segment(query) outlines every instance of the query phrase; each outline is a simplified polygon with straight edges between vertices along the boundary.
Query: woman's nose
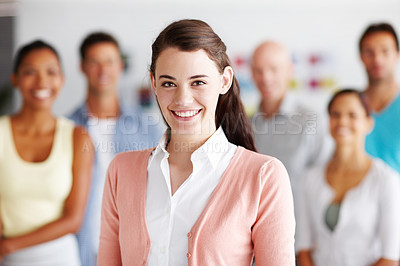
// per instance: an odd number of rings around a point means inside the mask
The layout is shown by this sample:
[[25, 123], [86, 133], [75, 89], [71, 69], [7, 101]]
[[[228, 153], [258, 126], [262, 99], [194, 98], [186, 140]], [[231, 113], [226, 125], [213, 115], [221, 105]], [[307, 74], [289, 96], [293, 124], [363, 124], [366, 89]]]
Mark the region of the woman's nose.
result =
[[176, 89], [175, 97], [174, 98], [175, 104], [185, 106], [190, 104], [193, 103], [193, 96], [190, 88], [186, 86], [181, 86]]
[[347, 116], [343, 115], [341, 115], [338, 120], [340, 125], [347, 125], [349, 121], [349, 118]]
[[38, 76], [38, 80], [37, 78], [38, 83], [41, 88], [44, 87], [46, 87], [48, 83], [48, 78], [46, 74], [44, 73], [39, 73]]

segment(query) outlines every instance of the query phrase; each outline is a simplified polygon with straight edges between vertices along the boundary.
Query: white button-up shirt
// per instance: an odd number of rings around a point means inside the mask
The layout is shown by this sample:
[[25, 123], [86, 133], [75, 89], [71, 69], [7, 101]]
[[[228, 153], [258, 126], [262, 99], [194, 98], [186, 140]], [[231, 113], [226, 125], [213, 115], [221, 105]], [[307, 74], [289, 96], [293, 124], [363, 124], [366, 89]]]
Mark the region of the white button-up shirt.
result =
[[192, 153], [191, 158], [193, 166], [193, 172], [171, 197], [171, 187], [169, 165], [168, 159], [169, 155], [165, 148], [167, 137], [165, 134], [149, 159], [146, 202], [146, 223], [151, 241], [151, 246], [148, 261], [148, 265], [152, 266], [171, 265], [175, 266], [182, 265], [187, 265], [188, 235], [189, 232], [203, 210], [207, 202], [231, 160], [238, 146], [229, 143], [222, 129], [220, 127], [202, 146]]
[[325, 223], [325, 215], [327, 207], [335, 197], [335, 191], [326, 183], [325, 167], [316, 167], [310, 170], [302, 181], [297, 195], [296, 240], [296, 250], [312, 250], [314, 265], [334, 266], [338, 265], [345, 266], [359, 266], [372, 265], [381, 257], [393, 260], [398, 260], [400, 251], [400, 186], [399, 175], [382, 161], [374, 158], [371, 168], [360, 184], [348, 191], [341, 204], [338, 222], [332, 233]]

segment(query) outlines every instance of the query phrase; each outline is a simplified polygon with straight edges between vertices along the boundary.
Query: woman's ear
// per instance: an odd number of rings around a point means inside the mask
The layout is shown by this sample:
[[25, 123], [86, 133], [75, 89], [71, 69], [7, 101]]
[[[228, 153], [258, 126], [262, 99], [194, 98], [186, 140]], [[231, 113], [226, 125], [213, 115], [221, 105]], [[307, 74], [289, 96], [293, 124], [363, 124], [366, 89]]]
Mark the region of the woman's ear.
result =
[[149, 73], [150, 77], [151, 85], [153, 91], [155, 95], [157, 95], [156, 90], [156, 83], [155, 78], [151, 72]]
[[222, 75], [222, 89], [220, 93], [221, 94], [226, 94], [229, 90], [231, 87], [233, 81], [234, 75], [234, 74], [233, 70], [231, 66], [226, 66]]

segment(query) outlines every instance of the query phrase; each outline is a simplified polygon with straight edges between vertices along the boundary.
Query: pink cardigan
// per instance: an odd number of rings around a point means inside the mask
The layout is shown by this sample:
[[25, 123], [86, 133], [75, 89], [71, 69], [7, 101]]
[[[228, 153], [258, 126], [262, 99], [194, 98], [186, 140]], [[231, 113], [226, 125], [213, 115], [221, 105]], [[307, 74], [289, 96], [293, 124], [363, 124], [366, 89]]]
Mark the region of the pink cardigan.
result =
[[[187, 255], [188, 265], [250, 265], [254, 253], [257, 266], [268, 265], [284, 266], [295, 265], [294, 244], [294, 237], [295, 225], [292, 195], [287, 173], [282, 163], [274, 158], [259, 154], [239, 147], [202, 213], [188, 234], [188, 250]], [[146, 265], [150, 248], [150, 238], [147, 230], [145, 218], [146, 185], [148, 160], [153, 149], [127, 152], [118, 154], [109, 166], [103, 198], [100, 245], [98, 257], [98, 266], [132, 265]]]

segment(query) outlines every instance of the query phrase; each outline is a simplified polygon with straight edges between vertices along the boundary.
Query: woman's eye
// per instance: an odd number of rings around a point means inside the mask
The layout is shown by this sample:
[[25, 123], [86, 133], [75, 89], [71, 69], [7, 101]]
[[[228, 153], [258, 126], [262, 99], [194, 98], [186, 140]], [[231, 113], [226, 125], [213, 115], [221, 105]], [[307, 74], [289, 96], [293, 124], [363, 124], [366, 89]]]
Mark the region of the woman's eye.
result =
[[170, 82], [165, 82], [160, 85], [163, 87], [173, 87], [176, 85], [174, 83]]
[[338, 112], [332, 111], [331, 110], [330, 116], [331, 118], [335, 118], [336, 119], [340, 117], [338, 116], [340, 116]]
[[33, 69], [27, 69], [23, 71], [22, 70], [22, 74], [25, 76], [33, 75], [35, 72]]
[[48, 74], [51, 76], [55, 76], [59, 74], [58, 70], [53, 69], [49, 69], [51, 70], [48, 70]]
[[193, 84], [193, 86], [205, 85], [206, 83], [202, 81], [194, 81]]
[[389, 54], [389, 50], [387, 49], [385, 49], [382, 51], [384, 55], [388, 55]]
[[350, 118], [355, 119], [357, 118], [357, 114], [355, 113], [351, 113], [349, 114]]

